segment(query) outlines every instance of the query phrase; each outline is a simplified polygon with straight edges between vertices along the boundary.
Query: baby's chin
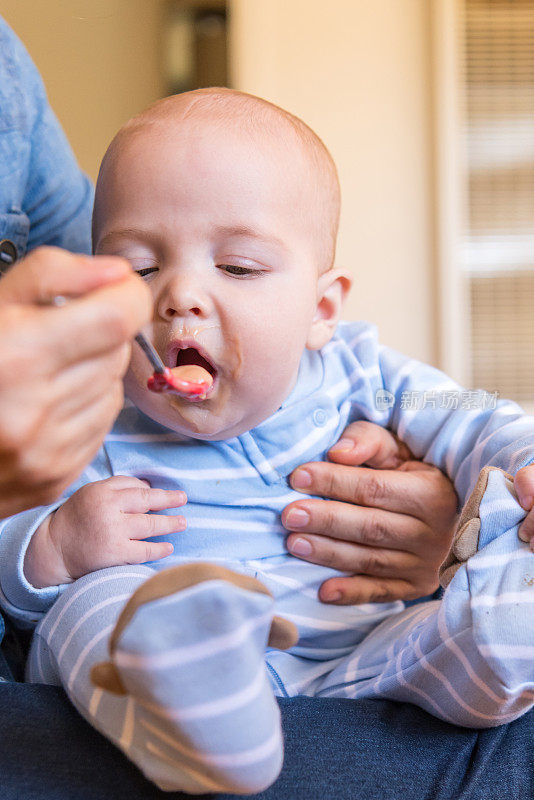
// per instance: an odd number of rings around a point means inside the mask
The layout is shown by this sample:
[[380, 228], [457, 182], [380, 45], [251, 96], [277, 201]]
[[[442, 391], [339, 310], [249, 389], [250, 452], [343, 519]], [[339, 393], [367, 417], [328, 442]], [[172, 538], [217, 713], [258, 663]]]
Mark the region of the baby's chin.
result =
[[128, 372], [124, 381], [125, 394], [142, 413], [157, 423], [185, 437], [208, 441], [218, 441], [230, 439], [241, 435], [253, 429], [276, 412], [291, 390], [293, 384], [277, 391], [261, 392], [255, 386], [253, 391], [247, 391], [247, 386], [236, 386], [226, 382], [218, 382], [215, 394], [202, 401], [185, 399], [171, 393], [157, 394], [149, 391]]
[[231, 418], [227, 415], [228, 407], [222, 409], [222, 414], [210, 407], [210, 401], [187, 401], [171, 394], [157, 395], [134, 388], [125, 387], [125, 394], [143, 414], [157, 423], [185, 437], [208, 441], [218, 441], [233, 438], [247, 432], [250, 428], [248, 419], [242, 419], [235, 415]]

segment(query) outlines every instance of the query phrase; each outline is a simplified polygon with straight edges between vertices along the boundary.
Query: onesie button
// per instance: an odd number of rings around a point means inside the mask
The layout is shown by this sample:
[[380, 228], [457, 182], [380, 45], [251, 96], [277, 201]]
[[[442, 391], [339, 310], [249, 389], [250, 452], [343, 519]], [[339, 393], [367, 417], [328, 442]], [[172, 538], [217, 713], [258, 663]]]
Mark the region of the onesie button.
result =
[[313, 416], [313, 420], [316, 426], [322, 427], [326, 424], [327, 420], [327, 414], [325, 410], [321, 408], [314, 410]]
[[13, 242], [7, 238], [0, 241], [0, 273], [10, 267], [17, 259], [17, 250]]

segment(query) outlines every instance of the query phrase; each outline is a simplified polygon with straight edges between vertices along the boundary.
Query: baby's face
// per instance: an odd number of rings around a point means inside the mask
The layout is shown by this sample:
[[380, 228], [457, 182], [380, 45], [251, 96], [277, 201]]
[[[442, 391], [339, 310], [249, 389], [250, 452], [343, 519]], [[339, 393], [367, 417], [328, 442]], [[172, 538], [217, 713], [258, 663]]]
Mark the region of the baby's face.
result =
[[106, 169], [98, 206], [95, 252], [124, 256], [151, 287], [155, 309], [149, 335], [167, 367], [196, 362], [208, 368], [215, 380], [204, 401], [187, 400], [171, 394], [155, 395], [145, 388], [152, 370], [141, 350], [135, 344], [125, 385], [127, 394], [146, 415], [179, 433], [207, 440], [223, 439], [242, 434], [275, 412], [295, 384], [300, 358], [306, 346], [319, 347], [312, 333], [317, 312], [319, 271], [312, 213], [306, 206], [307, 180], [302, 166], [266, 138], [263, 148], [240, 130], [183, 124], [179, 139], [163, 127], [146, 128], [128, 135]]

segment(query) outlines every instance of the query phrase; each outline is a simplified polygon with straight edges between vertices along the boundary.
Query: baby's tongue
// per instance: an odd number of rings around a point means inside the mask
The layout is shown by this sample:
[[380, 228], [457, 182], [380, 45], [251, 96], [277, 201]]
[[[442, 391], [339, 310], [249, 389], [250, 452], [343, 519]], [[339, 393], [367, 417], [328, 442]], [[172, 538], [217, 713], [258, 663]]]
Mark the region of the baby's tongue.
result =
[[213, 377], [206, 369], [201, 366], [192, 364], [183, 365], [173, 368], [170, 370], [174, 379], [188, 383], [201, 384], [207, 384], [206, 388], [209, 388], [213, 382]]

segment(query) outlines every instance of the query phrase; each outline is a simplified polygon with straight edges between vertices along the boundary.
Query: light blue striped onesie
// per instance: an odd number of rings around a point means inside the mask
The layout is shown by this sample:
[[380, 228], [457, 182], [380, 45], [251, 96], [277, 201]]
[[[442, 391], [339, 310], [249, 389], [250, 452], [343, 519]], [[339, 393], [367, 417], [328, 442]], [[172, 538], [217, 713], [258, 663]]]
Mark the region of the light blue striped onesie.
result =
[[[492, 472], [480, 509], [481, 529], [479, 551], [459, 569], [440, 600], [405, 608], [402, 602], [343, 607], [320, 604], [316, 590], [335, 571], [300, 561], [286, 553], [280, 513], [289, 502], [303, 497], [289, 488], [287, 476], [304, 461], [322, 459], [350, 421], [365, 419], [394, 430], [416, 456], [442, 469], [453, 481], [462, 503], [468, 496], [482, 467], [492, 464], [511, 473], [534, 461], [534, 421], [512, 402], [491, 403], [491, 396], [466, 392], [441, 373], [380, 346], [372, 325], [341, 324], [333, 340], [321, 351], [305, 351], [295, 389], [278, 411], [254, 430], [220, 443], [188, 440], [150, 420], [131, 405], [125, 407], [97, 458], [67, 495], [85, 483], [116, 475], [129, 475], [148, 480], [155, 488], [183, 488], [188, 495], [186, 531], [173, 536], [174, 555], [150, 565], [105, 569], [66, 586], [37, 590], [26, 582], [21, 568], [30, 535], [57, 505], [25, 512], [3, 522], [0, 539], [0, 585], [3, 608], [22, 624], [37, 625], [29, 667], [30, 681], [63, 684], [80, 712], [119, 747], [160, 787], [199, 793], [213, 791], [256, 792], [273, 782], [280, 768], [282, 752], [278, 713], [273, 695], [387, 698], [415, 703], [443, 720], [476, 728], [496, 726], [522, 715], [534, 704], [534, 555], [516, 534], [524, 514], [502, 472]], [[214, 562], [260, 579], [273, 594], [276, 613], [295, 622], [301, 635], [298, 644], [286, 652], [264, 648], [274, 602], [220, 581], [203, 584], [143, 608], [127, 631], [117, 657], [129, 695], [121, 698], [91, 686], [88, 675], [92, 664], [107, 659], [106, 641], [129, 594], [158, 569], [198, 560]]]

